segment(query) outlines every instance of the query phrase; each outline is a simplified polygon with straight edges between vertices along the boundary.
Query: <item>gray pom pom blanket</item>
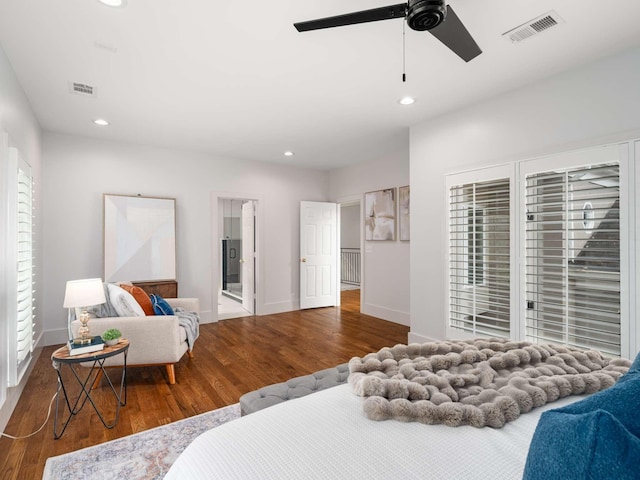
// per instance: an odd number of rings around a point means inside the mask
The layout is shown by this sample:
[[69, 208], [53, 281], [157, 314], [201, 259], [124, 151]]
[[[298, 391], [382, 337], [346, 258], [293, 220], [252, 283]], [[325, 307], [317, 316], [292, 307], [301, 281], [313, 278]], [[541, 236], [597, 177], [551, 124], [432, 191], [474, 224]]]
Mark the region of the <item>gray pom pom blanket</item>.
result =
[[570, 395], [595, 393], [612, 385], [629, 369], [630, 360], [607, 358], [597, 351], [547, 344], [543, 345], [499, 339], [476, 339], [465, 341], [451, 341], [404, 345], [381, 349], [362, 358], [354, 357], [349, 363], [350, 375], [348, 380], [356, 394], [365, 398], [363, 406], [366, 417], [373, 420], [391, 419], [452, 426], [469, 425], [477, 427], [488, 426], [498, 428], [539, 406]]

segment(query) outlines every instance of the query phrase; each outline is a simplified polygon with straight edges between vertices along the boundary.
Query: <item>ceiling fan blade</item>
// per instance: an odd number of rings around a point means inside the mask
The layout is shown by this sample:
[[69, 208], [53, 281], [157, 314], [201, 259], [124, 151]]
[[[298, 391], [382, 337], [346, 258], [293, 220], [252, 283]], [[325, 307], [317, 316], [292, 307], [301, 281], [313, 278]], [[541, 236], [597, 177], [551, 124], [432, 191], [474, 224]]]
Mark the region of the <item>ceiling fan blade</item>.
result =
[[428, 31], [466, 62], [468, 62], [477, 56], [482, 53], [482, 51], [451, 7], [447, 5], [447, 14], [445, 20], [438, 26]]
[[335, 16], [320, 19], [294, 23], [295, 28], [300, 32], [363, 23], [399, 18], [404, 18], [406, 13], [407, 3], [400, 4]]

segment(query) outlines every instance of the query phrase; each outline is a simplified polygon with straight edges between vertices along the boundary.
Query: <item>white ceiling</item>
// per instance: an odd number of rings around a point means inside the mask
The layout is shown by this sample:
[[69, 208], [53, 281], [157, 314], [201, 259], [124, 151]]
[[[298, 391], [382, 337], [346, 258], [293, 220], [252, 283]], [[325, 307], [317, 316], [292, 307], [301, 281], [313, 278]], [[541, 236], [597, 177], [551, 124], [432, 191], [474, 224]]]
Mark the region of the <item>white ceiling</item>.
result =
[[[427, 32], [406, 31], [406, 83], [402, 82], [402, 19], [300, 33], [291, 25], [295, 22], [399, 3], [399, 0], [269, 0], [129, 0], [126, 9], [107, 8], [95, 0], [0, 0], [0, 41], [45, 131], [209, 152], [216, 155], [326, 169], [374, 159], [406, 147], [410, 125], [590, 61], [640, 44], [640, 0], [450, 0], [450, 4], [483, 50], [483, 54], [466, 64]], [[567, 22], [515, 45], [505, 40], [500, 34], [553, 9]], [[97, 98], [86, 98], [69, 93], [69, 81], [89, 84], [97, 88]], [[409, 93], [418, 101], [409, 107], [399, 105], [396, 100]], [[110, 127], [96, 127], [91, 121], [99, 116], [110, 120]], [[295, 157], [283, 157], [284, 150], [294, 150]]]

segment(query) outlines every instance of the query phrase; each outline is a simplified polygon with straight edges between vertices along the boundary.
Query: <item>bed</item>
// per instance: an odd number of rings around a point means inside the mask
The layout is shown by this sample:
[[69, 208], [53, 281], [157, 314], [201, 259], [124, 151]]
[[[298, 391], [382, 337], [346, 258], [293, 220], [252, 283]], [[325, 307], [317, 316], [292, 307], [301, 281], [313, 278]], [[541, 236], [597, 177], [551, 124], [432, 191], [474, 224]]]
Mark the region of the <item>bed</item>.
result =
[[[621, 400], [615, 404], [627, 413], [636, 411], [626, 407], [630, 395], [635, 404], [640, 393], [640, 380], [637, 359], [626, 378], [634, 381], [619, 381], [616, 385], [593, 395], [576, 395], [565, 397], [536, 408], [499, 428], [479, 428], [468, 425], [455, 427], [394, 420], [372, 421], [363, 413], [363, 398], [354, 394], [353, 385], [345, 384], [272, 406], [230, 422], [203, 434], [194, 441], [175, 462], [165, 478], [169, 480], [180, 479], [441, 479], [447, 478], [500, 480], [522, 478], [530, 446], [541, 416], [573, 408], [559, 419], [550, 417], [552, 422], [562, 423], [565, 418], [580, 419], [583, 412], [603, 407], [599, 402], [588, 404], [594, 399], [609, 406], [613, 397]], [[574, 435], [577, 430], [568, 429], [561, 434], [546, 435], [537, 442], [543, 447], [536, 452], [540, 458], [554, 457], [550, 466], [552, 475], [543, 468], [531, 470], [529, 478], [559, 478], [555, 473], [563, 472], [564, 478], [586, 478], [598, 471], [592, 469], [592, 464], [583, 465], [575, 459], [589, 456], [565, 446], [568, 441], [577, 449], [593, 448], [604, 431], [589, 424], [578, 442]], [[614, 433], [616, 441], [631, 442], [620, 446], [621, 455], [614, 458], [607, 453], [615, 443], [599, 442], [614, 466], [604, 463], [598, 465], [599, 471], [612, 472], [611, 468], [619, 467], [615, 478], [635, 478], [634, 467], [640, 463], [639, 422], [631, 413], [621, 423], [636, 422], [629, 429], [629, 439], [623, 438], [617, 429]], [[619, 385], [628, 389], [621, 393], [617, 392]], [[567, 465], [556, 465], [559, 460]]]
[[415, 422], [406, 423], [395, 421], [374, 422], [364, 417], [362, 409], [362, 399], [353, 394], [349, 385], [345, 384], [267, 408], [223, 425], [198, 437], [175, 462], [165, 479], [423, 479], [468, 478], [494, 480], [521, 479], [530, 441], [542, 411], [574, 402], [579, 398], [567, 398], [540, 408], [499, 429], [464, 426], [454, 428], [442, 425], [426, 425]]

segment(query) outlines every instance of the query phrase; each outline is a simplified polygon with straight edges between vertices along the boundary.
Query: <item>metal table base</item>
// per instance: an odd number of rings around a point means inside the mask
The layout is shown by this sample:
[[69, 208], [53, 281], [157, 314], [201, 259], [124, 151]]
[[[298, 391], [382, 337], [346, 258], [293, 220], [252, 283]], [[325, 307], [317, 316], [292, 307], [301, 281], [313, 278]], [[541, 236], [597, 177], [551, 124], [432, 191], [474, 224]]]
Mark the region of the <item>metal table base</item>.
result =
[[[105, 428], [111, 429], [116, 426], [119, 418], [120, 408], [126, 405], [126, 365], [129, 342], [125, 340], [116, 346], [108, 347], [101, 351], [75, 356], [69, 356], [67, 346], [55, 351], [52, 356], [53, 366], [56, 370], [58, 379], [56, 402], [56, 409], [54, 417], [54, 439], [59, 439], [63, 434], [72, 418], [80, 412], [88, 401], [92, 406]], [[102, 375], [106, 378], [110, 390], [116, 400], [115, 420], [108, 424], [91, 395], [93, 388]], [[109, 358], [120, 354], [124, 355], [119, 391], [118, 392], [104, 365], [105, 361]], [[80, 391], [76, 399], [71, 399], [63, 378], [62, 369], [67, 364], [80, 387]], [[64, 396], [68, 417], [64, 421], [61, 414], [59, 416], [61, 391]], [[92, 362], [92, 366], [88, 370], [86, 377], [82, 378], [78, 364]], [[58, 431], [58, 422], [62, 423], [62, 428]]]

